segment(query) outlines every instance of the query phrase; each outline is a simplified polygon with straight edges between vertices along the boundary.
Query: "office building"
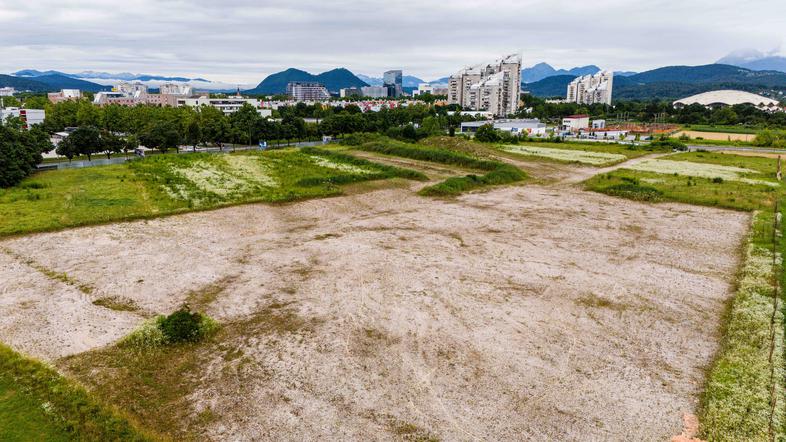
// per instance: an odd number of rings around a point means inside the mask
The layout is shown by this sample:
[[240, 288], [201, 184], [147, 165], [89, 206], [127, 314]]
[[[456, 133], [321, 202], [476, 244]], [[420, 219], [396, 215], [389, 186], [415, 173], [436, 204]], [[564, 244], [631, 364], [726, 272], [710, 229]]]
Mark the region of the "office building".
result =
[[434, 93], [434, 89], [431, 84], [427, 83], [423, 83], [419, 84], [417, 89], [412, 92], [413, 97], [420, 96], [418, 95], [424, 94], [428, 94], [435, 95]]
[[403, 95], [403, 74], [401, 70], [391, 70], [383, 73], [383, 86], [388, 89], [388, 97], [398, 97]]
[[330, 99], [330, 94], [322, 83], [308, 82], [289, 82], [287, 85], [287, 95], [296, 101], [318, 101]]
[[45, 111], [40, 109], [27, 109], [15, 107], [10, 107], [6, 108], [0, 108], [0, 122], [4, 123], [9, 118], [13, 117], [18, 118], [22, 121], [22, 125], [24, 129], [29, 129], [31, 126], [43, 123], [45, 118]]
[[243, 105], [248, 104], [255, 108], [260, 115], [264, 117], [268, 117], [272, 116], [272, 109], [262, 109], [263, 104], [259, 99], [246, 98], [239, 96], [232, 96], [224, 98], [210, 98], [205, 96], [191, 98], [187, 97], [181, 97], [177, 99], [176, 104], [178, 106], [198, 107], [203, 106], [210, 106], [220, 110], [227, 116], [239, 110]]
[[613, 78], [613, 73], [606, 71], [602, 71], [592, 75], [581, 76], [575, 79], [568, 85], [566, 101], [571, 103], [586, 104], [605, 104], [610, 105], [612, 100]]
[[448, 85], [448, 104], [459, 104], [464, 110], [488, 111], [497, 116], [506, 116], [515, 112], [518, 107], [521, 76], [521, 55], [513, 54], [488, 64], [483, 64], [465, 68], [450, 77]]
[[537, 119], [502, 119], [491, 121], [482, 121], [462, 122], [460, 128], [460, 133], [475, 133], [480, 127], [491, 124], [497, 130], [508, 132], [514, 135], [521, 135], [525, 134], [528, 136], [541, 137], [545, 136], [547, 127], [546, 124]]
[[13, 96], [16, 92], [15, 88], [11, 87], [3, 87], [1, 88], [0, 89], [0, 96]]
[[561, 128], [562, 131], [571, 132], [578, 132], [582, 130], [590, 128], [590, 119], [589, 115], [580, 114], [582, 115], [571, 115], [563, 118]]
[[193, 91], [191, 86], [187, 84], [165, 83], [160, 86], [159, 91], [160, 95], [169, 95], [188, 96], [192, 95]]
[[76, 89], [63, 89], [59, 92], [49, 93], [47, 94], [48, 98], [51, 103], [56, 104], [65, 101], [74, 100], [78, 100], [82, 98], [82, 94], [80, 90]]
[[368, 86], [361, 88], [362, 96], [370, 98], [384, 98], [388, 97], [388, 88], [384, 86]]
[[349, 87], [351, 88], [344, 88], [340, 89], [340, 97], [342, 98], [353, 97], [357, 97], [362, 96], [362, 92], [361, 88], [353, 87]]

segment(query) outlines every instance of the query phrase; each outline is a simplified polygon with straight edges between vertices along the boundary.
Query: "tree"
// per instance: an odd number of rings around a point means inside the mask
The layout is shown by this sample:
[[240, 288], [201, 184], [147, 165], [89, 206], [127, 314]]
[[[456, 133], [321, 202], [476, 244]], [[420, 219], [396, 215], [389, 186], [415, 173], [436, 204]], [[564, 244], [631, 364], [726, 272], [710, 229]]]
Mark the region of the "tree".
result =
[[168, 149], [173, 148], [178, 149], [180, 140], [180, 136], [173, 124], [165, 121], [160, 121], [143, 133], [140, 137], [140, 142], [147, 147], [151, 149], [158, 149], [162, 154], [167, 152]]
[[493, 143], [500, 141], [500, 136], [491, 124], [486, 124], [479, 127], [475, 135], [475, 140], [481, 142]]
[[193, 145], [193, 150], [196, 151], [197, 146], [202, 139], [202, 131], [198, 119], [195, 117], [190, 120], [190, 121], [186, 129], [185, 139], [187, 143]]
[[102, 151], [102, 143], [100, 131], [95, 126], [84, 126], [78, 128], [67, 137], [66, 139], [75, 151], [76, 154], [85, 155], [87, 156], [90, 162], [94, 153]]
[[109, 131], [102, 131], [101, 134], [101, 150], [106, 154], [108, 159], [111, 159], [111, 153], [118, 153], [122, 152], [125, 148], [125, 141], [111, 132]]
[[48, 138], [41, 139], [42, 131], [28, 131], [8, 124], [0, 125], [0, 187], [10, 187], [15, 185], [31, 173], [42, 160], [41, 153], [52, 149]]
[[138, 138], [134, 135], [129, 135], [124, 141], [123, 147], [123, 151], [125, 154], [127, 158], [128, 154], [128, 151], [132, 151], [136, 149], [139, 145], [139, 143]]

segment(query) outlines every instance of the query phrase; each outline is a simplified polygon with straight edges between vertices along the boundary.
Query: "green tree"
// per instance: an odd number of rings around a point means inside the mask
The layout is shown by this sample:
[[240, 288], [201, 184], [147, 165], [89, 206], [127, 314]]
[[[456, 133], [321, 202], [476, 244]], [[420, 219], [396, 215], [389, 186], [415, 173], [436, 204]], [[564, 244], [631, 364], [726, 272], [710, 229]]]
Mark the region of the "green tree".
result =
[[479, 127], [475, 135], [475, 140], [477, 141], [491, 143], [497, 142], [500, 140], [500, 136], [498, 132], [494, 128], [492, 124], [486, 124]]
[[94, 153], [103, 151], [100, 131], [95, 126], [84, 126], [78, 128], [67, 137], [66, 139], [75, 151], [76, 154], [87, 156], [90, 162]]
[[195, 152], [197, 147], [197, 146], [202, 139], [202, 132], [199, 121], [196, 117], [192, 118], [186, 128], [185, 135], [185, 139], [187, 143], [192, 145]]
[[42, 153], [51, 150], [52, 146], [44, 132], [34, 128], [28, 131], [10, 124], [0, 125], [0, 187], [10, 187], [17, 184], [24, 178], [30, 174], [42, 160]]
[[172, 148], [178, 150], [180, 140], [180, 136], [173, 124], [165, 121], [160, 121], [143, 133], [140, 137], [140, 142], [147, 147], [151, 149], [158, 149], [161, 153], [165, 153]]

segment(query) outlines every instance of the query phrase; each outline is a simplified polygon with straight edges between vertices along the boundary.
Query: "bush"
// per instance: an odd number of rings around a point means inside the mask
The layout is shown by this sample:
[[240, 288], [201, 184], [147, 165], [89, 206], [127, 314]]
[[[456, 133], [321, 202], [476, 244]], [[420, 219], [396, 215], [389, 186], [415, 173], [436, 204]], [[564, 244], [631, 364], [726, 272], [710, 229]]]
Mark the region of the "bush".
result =
[[487, 124], [478, 128], [478, 129], [475, 135], [475, 140], [480, 142], [493, 143], [500, 141], [500, 135], [494, 128], [492, 124]]
[[687, 145], [680, 141], [673, 139], [662, 139], [655, 141], [651, 142], [649, 145], [645, 146], [645, 149], [650, 150], [666, 150], [687, 151], [688, 149]]
[[190, 342], [198, 341], [200, 337], [200, 332], [201, 314], [194, 312], [193, 313], [186, 307], [184, 307], [165, 318], [158, 324], [165, 338], [169, 343]]
[[144, 349], [154, 348], [186, 342], [198, 342], [217, 330], [218, 324], [212, 319], [205, 315], [195, 312], [191, 312], [189, 306], [185, 305], [168, 316], [160, 315], [148, 321], [121, 341], [121, 345]]
[[621, 184], [613, 185], [601, 190], [605, 193], [609, 195], [622, 197], [634, 200], [656, 202], [662, 200], [663, 196], [663, 192], [655, 188], [647, 186], [643, 186], [635, 183], [623, 183]]

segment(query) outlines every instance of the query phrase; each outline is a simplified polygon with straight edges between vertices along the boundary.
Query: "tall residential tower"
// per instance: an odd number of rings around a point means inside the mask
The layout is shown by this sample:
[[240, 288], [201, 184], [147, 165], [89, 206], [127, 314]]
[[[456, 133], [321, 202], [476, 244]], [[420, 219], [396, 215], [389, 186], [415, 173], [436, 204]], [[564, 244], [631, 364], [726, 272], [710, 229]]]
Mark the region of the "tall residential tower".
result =
[[575, 79], [568, 85], [566, 101], [581, 104], [605, 104], [610, 105], [612, 100], [613, 78], [613, 73], [606, 71], [602, 71], [592, 75], [581, 76]]
[[450, 77], [448, 87], [448, 104], [460, 104], [464, 110], [487, 111], [503, 117], [516, 112], [519, 100], [521, 76], [521, 54], [512, 54], [488, 64], [483, 64], [465, 68]]

